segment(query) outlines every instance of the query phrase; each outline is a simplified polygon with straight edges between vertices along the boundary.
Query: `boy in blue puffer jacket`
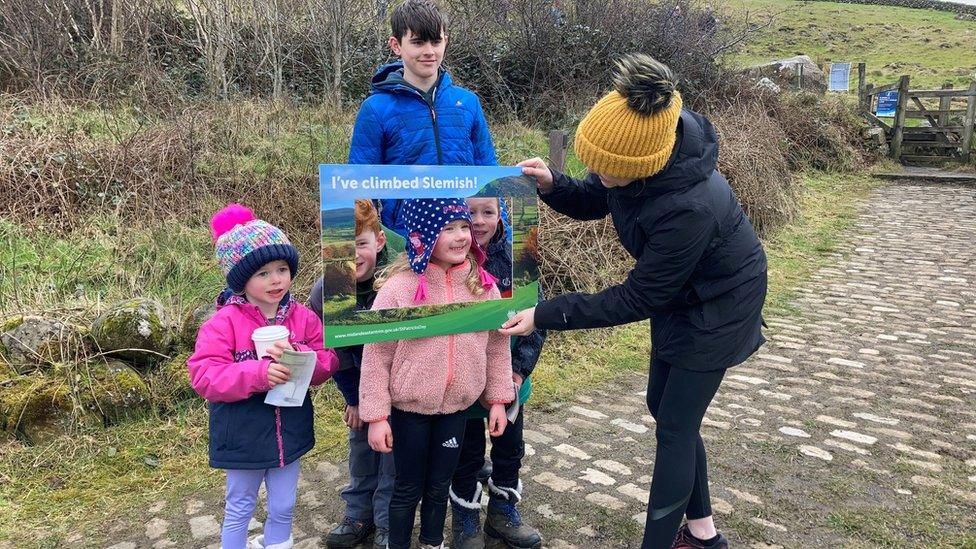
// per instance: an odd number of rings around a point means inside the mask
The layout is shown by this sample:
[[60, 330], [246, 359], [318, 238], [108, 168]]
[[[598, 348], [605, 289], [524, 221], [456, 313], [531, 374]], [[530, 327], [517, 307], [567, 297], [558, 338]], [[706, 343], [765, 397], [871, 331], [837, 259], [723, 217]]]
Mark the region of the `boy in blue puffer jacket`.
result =
[[[430, 0], [407, 0], [394, 9], [391, 15], [390, 49], [402, 60], [378, 68], [372, 80], [372, 93], [361, 105], [354, 127], [348, 160], [349, 164], [443, 165], [497, 165], [497, 159], [487, 123], [477, 95], [453, 84], [450, 75], [441, 67], [447, 42], [447, 19]], [[387, 534], [382, 525], [371, 524], [367, 517], [347, 516], [329, 535], [325, 543], [331, 548], [355, 547], [364, 542], [375, 527], [374, 547], [385, 547]], [[380, 224], [406, 237], [403, 220], [399, 213], [400, 200], [380, 200]], [[373, 501], [374, 505], [389, 505], [389, 494], [378, 498], [376, 494], [390, 489], [377, 486]], [[367, 459], [351, 455], [350, 469], [363, 469], [361, 462]], [[374, 515], [387, 516], [386, 510], [373, 508]], [[402, 243], [398, 248], [388, 243], [387, 248], [403, 251]], [[343, 373], [336, 381], [341, 385]]]
[[[371, 81], [372, 91], [361, 106], [354, 126], [349, 155], [349, 164], [443, 165], [497, 165], [497, 158], [487, 123], [477, 94], [453, 84], [450, 75], [441, 67], [447, 43], [447, 19], [430, 0], [407, 0], [393, 11], [391, 18], [392, 35], [389, 40], [390, 49], [402, 60], [379, 67]], [[404, 222], [400, 211], [401, 199], [381, 200], [381, 223], [407, 238]]]
[[[361, 105], [353, 131], [349, 155], [349, 164], [446, 165], [497, 165], [497, 159], [487, 123], [478, 97], [469, 90], [453, 85], [450, 75], [441, 67], [447, 42], [447, 20], [430, 0], [407, 0], [393, 11], [391, 18], [392, 35], [389, 40], [390, 49], [402, 60], [378, 68], [372, 80], [372, 93]], [[389, 216], [397, 212], [384, 203], [381, 223], [398, 231], [402, 231]]]

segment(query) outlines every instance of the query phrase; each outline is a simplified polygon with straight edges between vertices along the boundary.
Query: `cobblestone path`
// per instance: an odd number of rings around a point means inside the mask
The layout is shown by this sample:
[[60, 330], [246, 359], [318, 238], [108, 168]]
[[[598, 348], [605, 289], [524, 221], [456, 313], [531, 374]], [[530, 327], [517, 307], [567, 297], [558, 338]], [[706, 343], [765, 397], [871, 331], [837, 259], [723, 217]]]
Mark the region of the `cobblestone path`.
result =
[[[769, 319], [768, 344], [747, 363], [730, 370], [704, 421], [716, 522], [736, 547], [940, 546], [974, 533], [976, 518], [976, 188], [902, 185], [878, 189], [863, 206], [859, 224], [830, 267], [819, 270], [798, 292], [793, 315]], [[645, 375], [633, 373], [550, 410], [530, 409], [527, 415], [524, 517], [542, 530], [548, 547], [638, 547], [654, 452], [654, 424], [644, 404]], [[217, 493], [171, 506], [159, 502], [146, 525], [112, 534], [111, 549], [154, 547], [217, 547], [221, 509]], [[338, 493], [346, 475], [345, 463], [306, 463], [296, 523], [297, 548], [324, 547], [325, 534], [341, 517]]]

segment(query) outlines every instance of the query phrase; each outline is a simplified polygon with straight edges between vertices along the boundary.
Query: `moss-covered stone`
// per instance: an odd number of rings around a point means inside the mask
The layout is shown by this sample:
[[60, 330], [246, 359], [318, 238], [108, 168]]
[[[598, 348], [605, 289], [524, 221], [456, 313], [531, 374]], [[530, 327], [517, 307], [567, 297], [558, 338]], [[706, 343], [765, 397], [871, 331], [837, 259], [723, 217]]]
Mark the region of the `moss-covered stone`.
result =
[[54, 363], [72, 360], [76, 356], [83, 354], [87, 347], [85, 339], [88, 332], [87, 328], [70, 324], [57, 319], [32, 316], [19, 316], [5, 320], [0, 327], [0, 350], [5, 360], [21, 373], [27, 373], [41, 366], [48, 366]]
[[14, 315], [0, 320], [0, 333], [9, 331], [21, 325], [26, 317], [23, 315]]
[[97, 318], [92, 327], [92, 336], [101, 351], [114, 357], [129, 361], [141, 366], [155, 362], [168, 352], [171, 341], [171, 335], [162, 306], [154, 300], [142, 298], [134, 298], [122, 302], [114, 306]]
[[182, 327], [180, 331], [179, 342], [182, 349], [193, 349], [200, 326], [213, 315], [216, 310], [216, 305], [213, 303], [208, 303], [197, 307], [187, 315], [183, 322]]
[[151, 407], [151, 400], [148, 386], [141, 376], [127, 364], [121, 361], [114, 360], [107, 363], [99, 363], [91, 365], [87, 368], [87, 376], [81, 376], [78, 391], [80, 403], [87, 411], [99, 414], [103, 419], [105, 425], [112, 425], [124, 420], [144, 417]]
[[175, 411], [183, 404], [198, 398], [190, 383], [187, 365], [187, 361], [190, 355], [185, 353], [177, 356], [161, 365], [147, 377], [147, 381], [154, 405], [162, 413], [169, 413]]
[[63, 380], [37, 373], [19, 376], [8, 383], [0, 385], [0, 430], [5, 434], [15, 436], [24, 441], [37, 444], [42, 443], [62, 433], [68, 432], [77, 425], [77, 417], [68, 384]]

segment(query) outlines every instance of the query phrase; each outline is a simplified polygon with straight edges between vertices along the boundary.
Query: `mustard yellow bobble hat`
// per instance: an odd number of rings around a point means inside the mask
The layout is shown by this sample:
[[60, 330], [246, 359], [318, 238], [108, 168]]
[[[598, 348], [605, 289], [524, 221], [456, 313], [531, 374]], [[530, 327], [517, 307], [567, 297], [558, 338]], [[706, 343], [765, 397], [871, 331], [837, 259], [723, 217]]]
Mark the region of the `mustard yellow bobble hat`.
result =
[[672, 71], [665, 65], [644, 54], [631, 54], [621, 59], [617, 64], [614, 76], [614, 91], [609, 92], [593, 106], [578, 126], [574, 143], [576, 155], [591, 172], [618, 178], [639, 179], [654, 175], [662, 171], [670, 158], [676, 141], [676, 130], [683, 103]]

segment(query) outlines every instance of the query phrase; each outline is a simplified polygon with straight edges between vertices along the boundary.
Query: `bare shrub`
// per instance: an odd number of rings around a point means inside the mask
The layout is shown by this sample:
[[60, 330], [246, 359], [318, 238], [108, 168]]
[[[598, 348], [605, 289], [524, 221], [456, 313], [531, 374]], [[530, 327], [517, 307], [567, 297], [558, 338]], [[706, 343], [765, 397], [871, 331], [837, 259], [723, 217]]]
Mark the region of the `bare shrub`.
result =
[[568, 292], [595, 292], [622, 280], [633, 265], [633, 260], [620, 244], [617, 234], [609, 217], [603, 220], [582, 222], [569, 219], [540, 202], [539, 206], [540, 222], [539, 249], [541, 258], [540, 275], [542, 285], [548, 295], [557, 295]]
[[777, 121], [768, 114], [763, 104], [756, 102], [736, 104], [712, 114], [711, 119], [719, 136], [719, 170], [728, 180], [748, 216], [759, 233], [763, 235], [793, 219], [797, 211], [798, 185], [788, 160], [789, 145], [785, 133]]
[[[596, 2], [581, 0], [557, 3], [546, 0], [512, 2], [505, 0], [445, 0], [454, 17], [447, 61], [458, 80], [476, 90], [486, 103], [498, 112], [535, 121], [558, 122], [589, 106], [597, 96], [608, 89], [613, 59], [632, 51], [647, 53], [671, 66], [680, 76], [687, 105], [699, 109], [731, 93], [725, 71], [714, 55], [740, 39], [739, 26], [722, 25], [699, 1], [611, 0]], [[749, 33], [755, 28], [746, 24]]]
[[832, 95], [824, 96], [813, 93], [800, 91], [766, 99], [769, 111], [783, 130], [788, 143], [789, 168], [795, 170], [812, 169], [830, 171], [851, 171], [864, 165], [865, 160], [860, 132], [863, 123], [856, 113], [853, 105], [845, 103], [841, 97]]
[[156, 56], [172, 48], [182, 37], [175, 40], [171, 32], [180, 29], [181, 15], [171, 2], [152, 0], [6, 0], [0, 4], [0, 74], [6, 74], [6, 78], [0, 80], [0, 89], [7, 91], [33, 90], [45, 94], [71, 95], [79, 92], [90, 97], [102, 97], [120, 94], [132, 89], [157, 92], [159, 86], [170, 88], [164, 69], [174, 60]]
[[[159, 94], [162, 89], [172, 96], [195, 95], [225, 99], [238, 94], [277, 99], [315, 97], [338, 103], [366, 95], [373, 69], [391, 57], [385, 42], [389, 35], [388, 3], [340, 0], [41, 0], [6, 0], [0, 4], [0, 71], [6, 91], [33, 90], [37, 92], [100, 98]], [[714, 58], [755, 28], [752, 23], [730, 24], [716, 20], [698, 0], [625, 0], [553, 2], [549, 0], [442, 0], [442, 6], [451, 16], [448, 66], [460, 82], [479, 92], [488, 109], [498, 114], [521, 116], [537, 123], [559, 120], [587, 105], [607, 87], [611, 59], [633, 51], [648, 53], [671, 65], [682, 78], [687, 104], [697, 108], [726, 94], [725, 71]]]

